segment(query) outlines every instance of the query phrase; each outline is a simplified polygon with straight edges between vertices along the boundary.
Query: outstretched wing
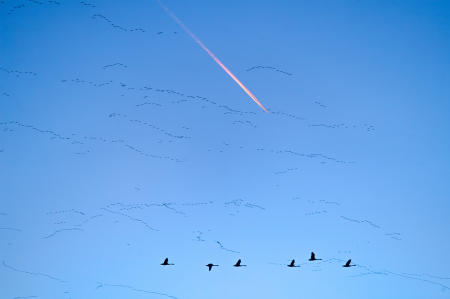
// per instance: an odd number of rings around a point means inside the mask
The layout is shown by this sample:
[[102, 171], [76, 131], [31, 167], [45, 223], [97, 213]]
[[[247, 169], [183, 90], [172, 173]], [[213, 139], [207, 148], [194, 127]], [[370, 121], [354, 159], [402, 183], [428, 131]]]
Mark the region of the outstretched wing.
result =
[[168, 258], [165, 258], [164, 262], [162, 263], [164, 264], [168, 264]]
[[293, 259], [290, 264], [290, 265], [292, 268], [295, 264], [295, 260]]
[[240, 259], [236, 262], [236, 266], [240, 266], [241, 262], [241, 259]]
[[350, 266], [351, 260], [350, 258], [346, 263], [345, 266], [348, 267]]
[[315, 253], [313, 252], [311, 252], [311, 260], [315, 260]]

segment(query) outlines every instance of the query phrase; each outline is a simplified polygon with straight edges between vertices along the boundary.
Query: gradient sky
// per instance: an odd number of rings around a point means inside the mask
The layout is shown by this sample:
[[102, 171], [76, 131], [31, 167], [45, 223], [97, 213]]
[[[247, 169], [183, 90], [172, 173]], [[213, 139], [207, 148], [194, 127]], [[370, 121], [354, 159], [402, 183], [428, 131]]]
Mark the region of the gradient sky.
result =
[[[134, 298], [328, 298], [449, 298], [450, 294], [450, 184], [450, 3], [446, 1], [191, 1], [169, 0], [163, 1], [190, 29], [237, 76], [271, 113], [264, 113], [155, 1], [31, 1], [0, 1], [0, 261], [0, 298], [111, 299]], [[159, 265], [166, 256], [176, 265], [164, 268]], [[293, 258], [302, 267], [290, 269], [285, 266]], [[311, 250], [323, 261], [307, 262]], [[248, 268], [231, 267], [239, 257]], [[221, 265], [209, 273], [205, 265], [210, 262]], [[350, 257], [356, 267], [340, 267]]]

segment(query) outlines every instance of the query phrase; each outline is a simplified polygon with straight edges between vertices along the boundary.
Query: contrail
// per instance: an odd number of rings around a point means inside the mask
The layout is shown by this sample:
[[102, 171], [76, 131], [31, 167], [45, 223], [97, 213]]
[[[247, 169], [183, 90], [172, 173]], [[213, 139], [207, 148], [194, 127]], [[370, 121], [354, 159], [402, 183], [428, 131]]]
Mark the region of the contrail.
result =
[[159, 0], [157, 0], [160, 6], [168, 13], [171, 18], [179, 24], [186, 33], [192, 37], [197, 44], [199, 44], [202, 49], [206, 51], [209, 56], [232, 78], [250, 97], [252, 100], [266, 112], [268, 112], [267, 110], [259, 101], [240, 81], [214, 54], [193, 34], [175, 14], [171, 11]]

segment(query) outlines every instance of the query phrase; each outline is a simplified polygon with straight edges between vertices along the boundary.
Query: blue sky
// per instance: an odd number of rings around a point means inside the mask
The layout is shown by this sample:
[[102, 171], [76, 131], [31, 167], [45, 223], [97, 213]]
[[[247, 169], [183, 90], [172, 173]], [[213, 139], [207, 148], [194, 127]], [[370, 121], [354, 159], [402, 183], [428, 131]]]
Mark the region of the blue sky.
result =
[[[265, 114], [187, 34], [153, 1], [0, 1], [0, 260], [0, 298], [312, 298], [448, 298], [450, 291], [449, 188], [450, 4], [445, 1], [163, 1], [249, 89], [270, 111]], [[236, 269], [232, 266], [239, 257], [249, 267]], [[159, 265], [166, 256], [176, 265], [164, 268]], [[311, 250], [323, 261], [307, 262]], [[210, 262], [221, 265], [209, 273], [204, 265]], [[349, 268], [340, 267], [350, 257], [357, 266]], [[290, 269], [285, 266], [294, 258], [301, 267]]]

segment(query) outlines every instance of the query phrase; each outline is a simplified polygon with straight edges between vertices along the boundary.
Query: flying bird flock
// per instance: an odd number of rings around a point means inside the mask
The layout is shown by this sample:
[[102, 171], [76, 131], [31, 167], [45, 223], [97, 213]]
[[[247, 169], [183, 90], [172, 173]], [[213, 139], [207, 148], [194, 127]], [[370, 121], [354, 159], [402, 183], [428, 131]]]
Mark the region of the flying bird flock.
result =
[[[0, 299], [39, 298], [55, 299], [194, 298], [448, 298], [450, 290], [448, 190], [448, 110], [449, 29], [447, 7], [421, 3], [352, 3], [284, 1], [214, 1], [0, 0]], [[432, 252], [441, 259], [421, 259]]]
[[[241, 259], [238, 259], [236, 263], [232, 266], [237, 267], [245, 267], [248, 265], [245, 265], [241, 264]], [[162, 264], [161, 262], [162, 267], [163, 266], [176, 265], [168, 262], [168, 258], [165, 258]], [[351, 263], [351, 259], [350, 259], [341, 267], [345, 267], [347, 268], [353, 266], [357, 266], [352, 264]], [[293, 260], [286, 266], [291, 268], [296, 267], [300, 267], [299, 265], [295, 265], [295, 260]], [[208, 267], [208, 271], [211, 271], [213, 267], [215, 267], [219, 266], [212, 263], [210, 263], [205, 266]], [[309, 261], [313, 261], [322, 260], [320, 259], [316, 259], [315, 256], [314, 252], [311, 252], [311, 259], [310, 257]]]

